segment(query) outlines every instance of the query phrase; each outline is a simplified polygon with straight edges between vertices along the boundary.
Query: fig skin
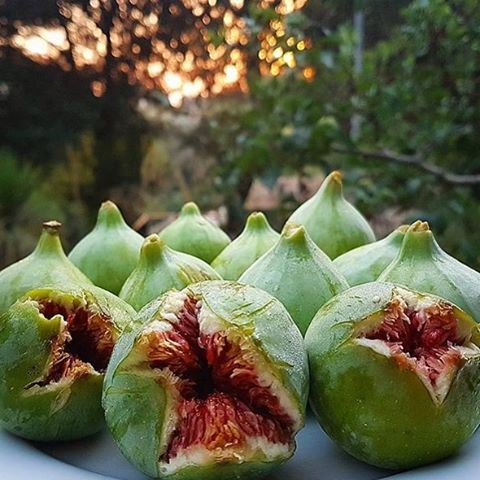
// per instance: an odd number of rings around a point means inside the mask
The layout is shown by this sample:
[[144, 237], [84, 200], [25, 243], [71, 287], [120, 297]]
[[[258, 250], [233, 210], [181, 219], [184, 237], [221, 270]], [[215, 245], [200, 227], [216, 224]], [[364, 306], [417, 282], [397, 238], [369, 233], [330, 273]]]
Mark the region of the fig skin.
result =
[[259, 212], [255, 212], [249, 215], [244, 229], [240, 235], [219, 254], [211, 264], [214, 269], [226, 280], [237, 280], [245, 271], [250, 266], [273, 246], [278, 240], [280, 236], [269, 224], [267, 219], [263, 213]]
[[0, 314], [6, 310], [19, 298], [31, 289], [49, 286], [63, 288], [86, 286], [92, 285], [91, 281], [67, 258], [62, 247], [59, 234], [61, 223], [54, 221], [50, 221], [43, 224], [43, 229], [37, 244], [33, 252], [23, 259], [9, 266], [0, 272]]
[[344, 198], [342, 181], [343, 177], [340, 171], [334, 171], [326, 177], [318, 191], [307, 201], [298, 208], [287, 221], [304, 226], [312, 239], [323, 252], [329, 256], [332, 260], [346, 252], [358, 247], [375, 241], [375, 234], [365, 218], [355, 207]]
[[183, 206], [177, 219], [165, 228], [159, 233], [159, 237], [171, 248], [177, 251], [189, 254], [199, 258], [210, 264], [231, 241], [226, 233], [202, 215], [197, 205], [193, 202], [189, 202]]
[[29, 292], [6, 311], [0, 318], [0, 423], [3, 428], [16, 435], [30, 440], [41, 441], [66, 441], [82, 438], [100, 431], [104, 426], [104, 416], [101, 404], [101, 396], [104, 374], [93, 372], [76, 379], [65, 379], [52, 383], [46, 387], [30, 386], [44, 375], [50, 360], [51, 342], [59, 332], [62, 321], [58, 315], [48, 319], [39, 313], [34, 301], [45, 298], [58, 299], [64, 305], [87, 301], [96, 308], [111, 315], [112, 333], [115, 340], [120, 336], [121, 332], [133, 328], [135, 311], [127, 304], [110, 293], [93, 286], [88, 289], [74, 289], [66, 291], [50, 288], [35, 289]]
[[140, 249], [144, 239], [141, 235], [128, 226], [117, 206], [112, 201], [107, 201], [101, 204], [98, 214], [96, 224], [91, 232], [86, 235], [72, 250], [69, 255], [70, 260], [97, 286], [117, 295], [128, 277], [135, 267], [138, 261]]
[[304, 227], [287, 222], [276, 245], [258, 260], [240, 277], [239, 282], [255, 286], [269, 293], [282, 302], [304, 336], [312, 319], [320, 307], [328, 300], [337, 294], [349, 288], [347, 281], [336, 269], [332, 262], [315, 244], [310, 238]]
[[427, 222], [416, 221], [407, 230], [399, 253], [389, 266], [382, 272], [378, 279], [379, 281], [392, 282], [403, 285], [416, 290], [440, 296], [457, 305], [471, 315], [476, 321], [480, 323], [480, 273], [467, 266], [446, 253], [438, 244]]
[[154, 299], [172, 288], [180, 290], [193, 283], [208, 280], [217, 280], [221, 279], [220, 275], [209, 265], [197, 257], [172, 250], [156, 235], [149, 235], [142, 246], [138, 265], [127, 279], [119, 295], [124, 300], [138, 310]]
[[[391, 469], [407, 469], [433, 462], [455, 453], [474, 433], [480, 422], [480, 358], [476, 356], [468, 360], [457, 372], [448, 394], [441, 404], [435, 404], [423, 383], [412, 370], [400, 368], [393, 358], [382, 355], [369, 348], [353, 343], [354, 330], [363, 319], [380, 314], [390, 300], [397, 286], [387, 283], [373, 282], [354, 287], [329, 301], [321, 308], [313, 320], [305, 338], [310, 368], [310, 404], [318, 421], [327, 434], [340, 446], [350, 454], [360, 460], [379, 467]], [[472, 328], [474, 342], [479, 345], [478, 325], [467, 314], [454, 307], [456, 316]], [[420, 298], [427, 296], [410, 290], [410, 292]], [[444, 303], [446, 301], [438, 297], [428, 296]]]
[[400, 250], [403, 239], [409, 225], [402, 225], [396, 229], [383, 239], [358, 247], [343, 254], [334, 260], [333, 264], [346, 279], [351, 286], [367, 283], [375, 281], [384, 270], [394, 259]]
[[[106, 373], [103, 391], [103, 403], [107, 424], [114, 439], [126, 458], [149, 477], [177, 480], [243, 479], [261, 478], [286, 459], [268, 462], [262, 460], [235, 464], [230, 463], [186, 466], [170, 475], [162, 475], [159, 469], [159, 459], [161, 455], [161, 433], [169, 419], [165, 412], [173, 395], [151, 374], [142, 373], [135, 365], [141, 358], [136, 342], [144, 328], [160, 317], [170, 291], [143, 307], [138, 316], [138, 321], [142, 326], [131, 332], [124, 334], [116, 345]], [[289, 315], [280, 302], [261, 290], [227, 281], [205, 281], [190, 286], [183, 290], [203, 302], [227, 328], [240, 328], [246, 336], [253, 339], [255, 344], [280, 375], [284, 385], [295, 399], [303, 424], [308, 393], [308, 364], [302, 338]]]

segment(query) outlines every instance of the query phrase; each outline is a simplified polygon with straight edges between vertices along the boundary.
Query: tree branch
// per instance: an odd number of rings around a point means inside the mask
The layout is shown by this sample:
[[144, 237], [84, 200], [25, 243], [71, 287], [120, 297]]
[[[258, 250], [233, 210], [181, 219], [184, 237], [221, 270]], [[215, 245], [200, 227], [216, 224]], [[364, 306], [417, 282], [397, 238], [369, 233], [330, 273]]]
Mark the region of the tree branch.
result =
[[480, 184], [480, 174], [469, 174], [465, 175], [452, 173], [434, 164], [427, 162], [420, 157], [416, 156], [404, 155], [384, 149], [377, 151], [367, 151], [360, 149], [350, 149], [339, 147], [333, 147], [332, 150], [336, 153], [361, 156], [364, 159], [368, 160], [375, 159], [414, 167], [435, 176], [445, 182], [457, 185], [473, 185]]

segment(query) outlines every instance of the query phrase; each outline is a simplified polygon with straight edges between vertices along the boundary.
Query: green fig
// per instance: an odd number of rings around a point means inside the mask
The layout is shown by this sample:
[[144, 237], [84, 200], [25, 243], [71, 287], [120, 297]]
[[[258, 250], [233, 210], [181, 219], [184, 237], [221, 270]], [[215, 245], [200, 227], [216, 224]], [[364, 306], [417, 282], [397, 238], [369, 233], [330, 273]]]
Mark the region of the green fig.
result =
[[474, 433], [480, 423], [480, 328], [470, 316], [448, 301], [436, 296], [420, 293], [388, 283], [373, 282], [354, 287], [333, 298], [321, 308], [311, 323], [305, 338], [310, 368], [310, 404], [317, 419], [324, 430], [337, 444], [358, 459], [379, 467], [393, 469], [408, 469], [440, 460], [456, 452]]
[[206, 280], [218, 280], [222, 277], [209, 265], [197, 257], [176, 251], [165, 245], [164, 241], [154, 234], [147, 237], [141, 249], [139, 263], [128, 278], [121, 291], [119, 296], [138, 311], [149, 302], [172, 288], [181, 289], [191, 284]]
[[480, 323], [480, 273], [470, 268], [449, 255], [438, 245], [427, 222], [417, 221], [410, 226], [405, 234], [400, 251], [397, 256], [379, 277], [379, 281], [384, 281], [398, 283], [419, 291], [429, 293], [440, 296], [454, 303], [474, 317]]
[[69, 261], [62, 247], [59, 235], [61, 224], [55, 221], [43, 223], [43, 229], [39, 240], [33, 252], [23, 259], [11, 265], [0, 272], [0, 315], [19, 298], [28, 291], [32, 289], [46, 286], [63, 287], [68, 287], [92, 285], [89, 279]]
[[315, 244], [310, 238], [303, 226], [287, 223], [276, 245], [266, 253], [258, 260], [240, 277], [239, 282], [255, 286], [264, 290], [282, 302], [298, 327], [304, 335], [313, 317], [321, 306], [332, 297], [348, 288], [348, 284], [341, 274], [336, 270], [331, 261]]
[[96, 224], [92, 231], [83, 238], [73, 249], [69, 255], [70, 260], [96, 285], [117, 295], [125, 281], [133, 270], [138, 262], [140, 248], [143, 242], [143, 237], [127, 225], [118, 207], [111, 201], [103, 202], [99, 210]]
[[99, 431], [104, 425], [104, 416], [101, 405], [101, 395], [104, 376], [114, 345], [122, 332], [133, 327], [132, 320], [136, 312], [130, 306], [107, 291], [92, 286], [87, 290], [78, 288], [63, 290], [44, 288], [30, 291], [7, 310], [0, 318], [0, 425], [10, 432], [21, 437], [38, 441], [63, 441], [81, 438]]
[[189, 202], [182, 207], [178, 218], [159, 233], [160, 238], [170, 247], [175, 250], [195, 256], [210, 264], [231, 241], [227, 234], [209, 220], [203, 217], [197, 205], [193, 202]]
[[264, 476], [277, 465], [291, 457], [295, 448], [295, 435], [304, 423], [308, 381], [307, 361], [302, 338], [287, 312], [280, 302], [261, 290], [233, 282], [207, 281], [192, 285], [180, 292], [172, 290], [144, 307], [139, 314], [140, 328], [123, 336], [116, 346], [106, 374], [103, 397], [106, 421], [114, 439], [127, 459], [149, 476], [174, 480], [251, 479]]
[[312, 239], [324, 253], [333, 259], [352, 249], [375, 241], [375, 235], [367, 221], [357, 209], [343, 197], [342, 176], [340, 171], [335, 171], [326, 177], [320, 188], [315, 195], [298, 208], [290, 217], [288, 221], [299, 224], [304, 226]]
[[279, 235], [276, 231], [272, 229], [263, 213], [259, 212], [253, 212], [248, 218], [244, 229], [241, 234], [220, 253], [211, 264], [214, 269], [226, 280], [237, 280], [243, 273], [250, 266], [277, 242]]
[[345, 277], [350, 285], [352, 286], [375, 281], [378, 277], [393, 260], [397, 255], [400, 249], [408, 225], [402, 225], [396, 229], [386, 237], [378, 241], [361, 246], [347, 252], [336, 258], [333, 262], [335, 266]]

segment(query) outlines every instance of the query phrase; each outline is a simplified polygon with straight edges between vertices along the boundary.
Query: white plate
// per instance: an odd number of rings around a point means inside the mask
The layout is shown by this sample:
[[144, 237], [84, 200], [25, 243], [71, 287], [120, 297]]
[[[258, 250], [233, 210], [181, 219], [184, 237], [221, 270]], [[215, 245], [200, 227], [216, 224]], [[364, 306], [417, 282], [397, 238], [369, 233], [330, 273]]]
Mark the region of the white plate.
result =
[[[124, 459], [114, 444], [107, 432], [79, 441], [62, 444], [33, 444], [0, 430], [0, 480], [99, 480], [103, 479], [142, 480], [147, 479]], [[480, 435], [476, 435], [457, 455], [447, 460], [424, 468], [396, 474], [383, 470], [374, 468], [355, 460], [336, 447], [326, 436], [313, 418], [309, 418], [306, 426], [297, 437], [297, 451], [292, 459], [270, 476], [268, 480], [370, 480], [385, 478], [395, 480], [472, 480], [480, 477]]]

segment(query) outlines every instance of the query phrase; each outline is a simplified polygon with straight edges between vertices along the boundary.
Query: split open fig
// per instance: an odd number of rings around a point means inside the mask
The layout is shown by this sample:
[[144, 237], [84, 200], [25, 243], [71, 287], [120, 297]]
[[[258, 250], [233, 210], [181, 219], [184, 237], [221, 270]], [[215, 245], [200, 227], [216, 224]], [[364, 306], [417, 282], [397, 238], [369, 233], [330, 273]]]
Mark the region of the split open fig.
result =
[[35, 248], [31, 254], [6, 268], [0, 272], [0, 314], [3, 312], [19, 298], [31, 289], [49, 286], [53, 287], [66, 288], [86, 286], [92, 286], [92, 282], [68, 259], [64, 252], [59, 235], [61, 224], [56, 221], [44, 222], [41, 235]]
[[310, 402], [318, 421], [327, 434], [351, 455], [370, 464], [389, 469], [407, 469], [437, 461], [454, 453], [472, 436], [480, 423], [480, 342], [479, 327], [470, 316], [448, 301], [432, 295], [419, 293], [393, 284], [375, 282], [354, 287], [330, 300], [319, 311], [312, 322], [305, 338], [309, 359], [311, 378]]
[[143, 325], [135, 331], [122, 336], [115, 348], [105, 379], [103, 401], [107, 423], [114, 438], [126, 458], [150, 477], [176, 479], [247, 479], [264, 476], [274, 467], [288, 459], [295, 450], [295, 434], [303, 426], [308, 385], [308, 367], [301, 336], [282, 304], [266, 293], [252, 287], [224, 281], [206, 281], [188, 287], [182, 291], [171, 291], [147, 305], [138, 315]]
[[416, 290], [440, 296], [454, 303], [474, 317], [476, 321], [480, 323], [480, 273], [462, 263], [445, 252], [437, 242], [427, 222], [417, 221], [408, 227], [405, 233], [399, 253], [380, 275], [377, 280], [401, 284]]
[[104, 375], [115, 344], [122, 331], [131, 327], [135, 312], [129, 305], [109, 293], [92, 286], [88, 291], [79, 289], [64, 291], [48, 288], [32, 290], [10, 307], [0, 318], [0, 424], [11, 433], [29, 439], [40, 441], [63, 441], [81, 438], [99, 431], [104, 426], [104, 417], [101, 405], [101, 394]]

